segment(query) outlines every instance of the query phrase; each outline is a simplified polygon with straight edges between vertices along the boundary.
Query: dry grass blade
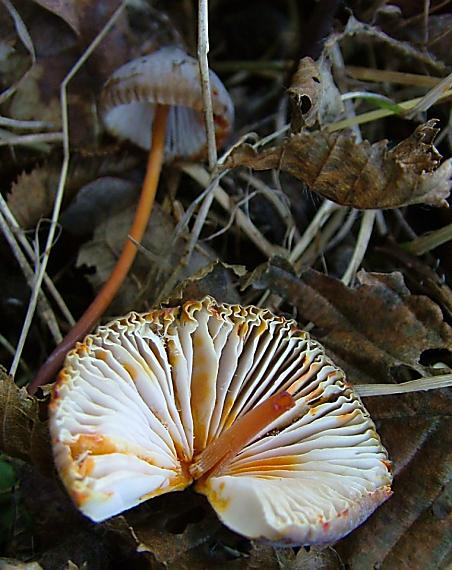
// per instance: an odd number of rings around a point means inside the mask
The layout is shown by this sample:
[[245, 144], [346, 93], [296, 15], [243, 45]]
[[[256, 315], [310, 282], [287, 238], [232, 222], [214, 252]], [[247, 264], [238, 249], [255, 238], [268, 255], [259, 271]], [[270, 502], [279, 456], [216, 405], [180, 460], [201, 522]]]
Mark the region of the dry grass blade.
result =
[[452, 374], [446, 374], [432, 377], [426, 377], [399, 384], [381, 384], [355, 385], [354, 388], [361, 397], [378, 396], [401, 394], [438, 389], [448, 387], [452, 385]]
[[[27, 239], [22, 229], [7, 204], [4, 198], [0, 194], [0, 209], [9, 225], [29, 258], [36, 266], [39, 263], [34, 250]], [[44, 277], [44, 282], [49, 292], [70, 326], [74, 325], [75, 321], [63, 298], [58, 291], [50, 277], [45, 272]]]
[[91, 43], [66, 76], [61, 85], [60, 92], [61, 109], [64, 140], [63, 139], [64, 156], [51, 219], [51, 223], [48, 234], [44, 253], [38, 271], [19, 340], [17, 345], [16, 352], [13, 362], [10, 369], [10, 374], [14, 376], [18, 365], [33, 317], [44, 274], [45, 274], [50, 253], [53, 244], [60, 211], [63, 198], [65, 185], [69, 164], [70, 153], [69, 142], [69, 129], [67, 99], [67, 86], [102, 40], [109, 31], [126, 6], [124, 1], [110, 18], [102, 30]]
[[[35, 273], [28, 263], [17, 242], [14, 235], [0, 209], [0, 227], [20, 267], [31, 290], [33, 289], [35, 280]], [[48, 300], [41, 290], [38, 299], [38, 311], [42, 320], [48, 327], [56, 344], [62, 340], [62, 337], [57, 320]]]
[[422, 255], [451, 240], [452, 240], [452, 223], [444, 227], [415, 238], [410, 243], [403, 244], [404, 249], [415, 255]]
[[445, 93], [451, 90], [452, 82], [452, 73], [451, 73], [430, 90], [425, 96], [421, 98], [417, 104], [413, 107], [407, 115], [408, 118], [413, 118], [416, 114], [427, 111], [430, 107], [438, 102], [440, 98], [444, 96]]
[[[266, 239], [255, 225], [241, 209], [236, 211], [236, 220], [237, 224], [240, 228], [255, 245], [260, 250], [268, 257], [282, 253], [281, 248], [272, 244]], [[203, 167], [193, 164], [182, 166], [182, 170], [204, 187], [208, 187], [210, 180], [210, 175]], [[232, 214], [233, 206], [229, 197], [222, 187], [218, 184], [211, 192], [216, 201], [228, 212]]]
[[365, 81], [369, 81], [381, 83], [392, 83], [404, 85], [431, 88], [436, 86], [442, 79], [441, 77], [434, 77], [426, 75], [407, 73], [396, 71], [353, 66], [345, 66], [346, 73], [353, 78]]
[[36, 56], [33, 43], [29, 33], [20, 15], [10, 0], [2, 0], [2, 2], [8, 11], [14, 22], [17, 33], [23, 44], [26, 48], [30, 55], [32, 64], [19, 80], [17, 81], [0, 94], [0, 104], [4, 102], [15, 93], [20, 84], [27, 76], [36, 60]]
[[56, 132], [54, 133], [41, 133], [22, 135], [9, 135], [2, 134], [0, 137], [0, 146], [9, 146], [26, 145], [28, 146], [46, 143], [62, 143], [64, 136], [64, 134], [60, 132]]

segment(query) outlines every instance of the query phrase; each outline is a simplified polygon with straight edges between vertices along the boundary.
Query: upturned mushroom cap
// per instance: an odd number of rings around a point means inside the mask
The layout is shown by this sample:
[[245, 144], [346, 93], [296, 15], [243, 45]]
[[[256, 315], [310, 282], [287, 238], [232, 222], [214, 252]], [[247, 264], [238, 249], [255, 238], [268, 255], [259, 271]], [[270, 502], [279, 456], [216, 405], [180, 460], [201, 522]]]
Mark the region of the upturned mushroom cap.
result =
[[[130, 61], [115, 71], [104, 86], [101, 97], [101, 110], [104, 123], [108, 131], [119, 138], [129, 140], [144, 149], [149, 149], [151, 145], [151, 134], [155, 105], [160, 104], [170, 106], [168, 118], [165, 151], [165, 158], [169, 160], [179, 157], [195, 157], [204, 154], [206, 149], [206, 138], [203, 114], [203, 104], [199, 70], [197, 60], [186, 54], [182, 49], [175, 47], [165, 47], [149, 55]], [[233, 120], [233, 103], [226, 89], [216, 74], [210, 70], [212, 100], [217, 143], [219, 147], [230, 132]]]
[[250, 538], [261, 538], [288, 544], [326, 544], [334, 542], [362, 523], [391, 493], [390, 463], [370, 416], [338, 367], [326, 356], [321, 345], [291, 322], [264, 309], [217, 303], [210, 297], [176, 307], [143, 314], [132, 313], [103, 327], [70, 352], [54, 389], [50, 410], [50, 425], [55, 461], [61, 477], [76, 505], [95, 522], [104, 520], [157, 495], [187, 487], [195, 476], [201, 452], [248, 412], [278, 392], [290, 392], [296, 404], [258, 434], [222, 469], [205, 474], [196, 481], [197, 490], [205, 494], [224, 524]]

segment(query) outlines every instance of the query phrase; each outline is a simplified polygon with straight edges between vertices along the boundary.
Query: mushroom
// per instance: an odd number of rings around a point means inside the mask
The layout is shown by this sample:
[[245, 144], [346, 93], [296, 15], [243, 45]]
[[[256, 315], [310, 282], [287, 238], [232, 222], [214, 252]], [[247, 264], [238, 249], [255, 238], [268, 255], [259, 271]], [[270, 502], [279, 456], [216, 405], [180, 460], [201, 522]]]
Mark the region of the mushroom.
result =
[[[150, 55], [133, 60], [116, 70], [104, 86], [101, 98], [101, 105], [105, 125], [111, 133], [122, 139], [128, 139], [145, 149], [150, 149], [146, 173], [140, 198], [128, 239], [110, 276], [96, 297], [79, 320], [50, 355], [28, 387], [28, 391], [33, 394], [39, 386], [51, 380], [61, 367], [66, 353], [89, 332], [111, 303], [129, 271], [148, 223], [158, 184], [163, 159], [171, 160], [177, 157], [198, 158], [204, 155], [206, 150], [206, 137], [202, 114], [203, 103], [198, 62], [178, 47], [165, 47]], [[232, 125], [233, 117], [233, 103], [217, 75], [210, 71], [216, 139], [218, 145], [222, 144]]]
[[54, 388], [49, 410], [53, 451], [58, 472], [77, 507], [93, 521], [103, 521], [153, 497], [185, 488], [194, 482], [196, 491], [204, 493], [224, 524], [246, 537], [295, 545], [330, 544], [356, 528], [390, 495], [392, 478], [387, 453], [362, 402], [339, 368], [326, 356], [323, 347], [293, 322], [260, 307], [219, 304], [208, 296], [201, 301], [189, 301], [178, 307], [158, 309], [142, 314], [133, 313], [100, 327], [69, 353]]
[[[101, 99], [103, 121], [108, 131], [117, 138], [126, 139], [146, 150], [150, 150], [152, 124], [159, 105], [169, 106], [165, 143], [165, 160], [172, 160], [178, 158], [197, 158], [205, 155], [207, 143], [203, 115], [203, 101], [197, 60], [187, 55], [180, 47], [165, 47], [152, 54], [133, 60], [116, 70], [104, 86]], [[229, 133], [233, 122], [233, 106], [231, 98], [220, 80], [214, 72], [210, 71], [213, 110], [217, 145], [221, 146]]]

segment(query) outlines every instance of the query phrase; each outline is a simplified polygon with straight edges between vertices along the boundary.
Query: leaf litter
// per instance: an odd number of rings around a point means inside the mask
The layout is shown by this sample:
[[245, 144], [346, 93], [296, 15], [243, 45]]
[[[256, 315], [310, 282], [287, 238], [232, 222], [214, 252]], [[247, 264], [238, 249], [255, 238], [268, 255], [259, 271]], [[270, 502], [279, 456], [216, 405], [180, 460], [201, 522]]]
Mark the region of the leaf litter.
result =
[[[153, 214], [135, 264], [105, 319], [111, 315], [210, 294], [221, 301], [259, 304], [294, 317], [322, 342], [353, 383], [394, 384], [420, 377], [451, 374], [452, 362], [450, 241], [434, 246], [421, 256], [413, 257], [405, 244], [451, 223], [450, 211], [444, 208], [451, 188], [449, 96], [409, 120], [401, 113], [407, 101], [426, 94], [432, 75], [444, 77], [450, 70], [447, 24], [451, 16], [439, 1], [430, 3], [430, 15], [421, 8], [392, 9], [385, 3], [349, 2], [349, 9], [336, 8], [335, 19], [313, 17], [308, 4], [291, 8], [255, 0], [247, 7], [257, 15], [252, 29], [240, 35], [244, 20], [236, 5], [210, 3], [210, 63], [230, 88], [236, 106], [236, 127], [222, 158], [221, 207], [212, 206], [192, 256], [187, 263], [186, 248], [198, 214], [194, 202], [206, 185], [184, 174], [196, 165], [173, 165], [165, 170]], [[6, 517], [7, 540], [0, 540], [0, 566], [49, 569], [184, 568], [390, 569], [446, 569], [451, 561], [447, 538], [450, 507], [450, 390], [365, 398], [395, 468], [394, 496], [349, 536], [327, 549], [283, 549], [243, 539], [221, 525], [204, 499], [189, 491], [159, 498], [95, 527], [75, 511], [54, 474], [46, 425], [46, 389], [40, 399], [30, 397], [4, 372], [0, 377], [0, 473], [8, 484], [0, 488], [0, 500], [17, 507]], [[51, 250], [49, 273], [74, 313], [82, 312], [107, 277], [127, 236], [143, 174], [145, 155], [131, 146], [118, 146], [104, 133], [95, 108], [101, 85], [117, 65], [155, 48], [149, 29], [159, 37], [184, 42], [195, 54], [196, 13], [179, 1], [169, 7], [158, 1], [152, 9], [138, 2], [131, 6], [81, 69], [68, 94], [71, 158], [59, 238]], [[63, 2], [42, 0], [20, 3], [1, 17], [8, 24], [0, 51], [1, 116], [14, 120], [14, 136], [27, 133], [27, 120], [47, 125], [41, 135], [60, 129], [59, 83], [116, 8], [119, 2]], [[21, 226], [30, 231], [31, 239], [48, 231], [39, 225], [53, 207], [62, 150], [58, 139], [41, 142], [0, 146], [2, 192]], [[6, 288], [2, 303], [18, 323], [3, 322], [0, 337], [1, 362], [9, 365], [23, 314], [13, 288]], [[341, 280], [358, 243], [362, 216], [349, 208], [379, 210], [358, 272], [347, 287]], [[53, 347], [45, 325], [36, 319], [23, 356], [29, 369], [35, 370]], [[12, 267], [15, 282], [22, 277], [4, 243], [0, 253], [2, 267]], [[295, 21], [312, 32], [310, 53], [305, 53]], [[279, 203], [288, 204], [291, 223], [282, 231]], [[369, 70], [372, 84], [347, 73], [347, 68]], [[387, 82], [387, 71], [397, 72], [414, 83]], [[395, 103], [378, 115], [374, 109], [386, 98]], [[275, 195], [275, 200], [262, 199], [256, 188]], [[271, 247], [259, 247], [259, 236]], [[371, 118], [361, 125], [360, 114]]]

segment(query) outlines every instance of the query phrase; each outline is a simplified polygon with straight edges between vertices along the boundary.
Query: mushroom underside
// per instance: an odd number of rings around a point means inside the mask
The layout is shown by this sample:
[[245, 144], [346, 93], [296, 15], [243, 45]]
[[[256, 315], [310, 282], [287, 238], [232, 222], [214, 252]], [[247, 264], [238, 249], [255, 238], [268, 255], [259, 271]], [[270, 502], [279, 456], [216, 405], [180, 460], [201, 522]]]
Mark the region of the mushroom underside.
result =
[[337, 540], [363, 521], [390, 493], [391, 478], [386, 454], [371, 419], [342, 372], [326, 356], [321, 346], [291, 322], [259, 308], [217, 304], [209, 298], [172, 309], [164, 309], [141, 315], [134, 313], [99, 329], [69, 354], [54, 391], [50, 422], [56, 464], [65, 485], [79, 509], [95, 521], [104, 520], [159, 494], [185, 488], [193, 482], [188, 467], [195, 462], [203, 450], [251, 409], [280, 391], [290, 391], [297, 404], [269, 425], [213, 476], [203, 475], [196, 483], [196, 489], [205, 494], [224, 523], [245, 536], [292, 544], [327, 544]]
[[[165, 140], [165, 160], [172, 160], [179, 157], [183, 157], [201, 155], [206, 145], [206, 139], [205, 130], [201, 114], [192, 108], [181, 106], [173, 106], [169, 107]], [[104, 121], [109, 131], [119, 138], [125, 139], [148, 151], [151, 147], [152, 124], [154, 117], [155, 105], [147, 102], [132, 102], [111, 108], [104, 116]]]

